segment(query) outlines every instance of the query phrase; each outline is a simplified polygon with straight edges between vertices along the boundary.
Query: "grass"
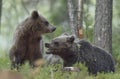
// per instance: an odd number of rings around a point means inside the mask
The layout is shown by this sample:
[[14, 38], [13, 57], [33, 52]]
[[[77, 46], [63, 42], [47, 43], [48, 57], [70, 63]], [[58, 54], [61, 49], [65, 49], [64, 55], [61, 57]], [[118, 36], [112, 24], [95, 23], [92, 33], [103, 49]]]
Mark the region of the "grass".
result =
[[[97, 76], [89, 75], [87, 71], [87, 68], [85, 66], [81, 65], [74, 65], [81, 68], [80, 72], [64, 72], [60, 69], [62, 69], [62, 66], [60, 65], [51, 65], [49, 66], [45, 66], [41, 68], [39, 68], [39, 72], [35, 73], [34, 75], [34, 79], [120, 79], [120, 73], [119, 69], [120, 71], [119, 65], [116, 66], [116, 72], [114, 73], [105, 73], [107, 74], [102, 73], [98, 73], [98, 74]], [[20, 73], [24, 76], [25, 76], [26, 79], [30, 79], [33, 75], [31, 74], [34, 70], [31, 69], [28, 63], [27, 63], [21, 67]], [[10, 68], [10, 62], [8, 58], [6, 57], [1, 57], [0, 60], [0, 70], [9, 70]]]

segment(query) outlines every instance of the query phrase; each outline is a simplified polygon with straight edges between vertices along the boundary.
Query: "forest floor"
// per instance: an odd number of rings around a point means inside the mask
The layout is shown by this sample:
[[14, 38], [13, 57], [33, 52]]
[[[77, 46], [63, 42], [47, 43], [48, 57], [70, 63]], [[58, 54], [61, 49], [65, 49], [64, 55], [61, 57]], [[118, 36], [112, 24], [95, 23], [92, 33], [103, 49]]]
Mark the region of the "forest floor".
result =
[[[120, 67], [119, 69], [120, 65], [118, 64], [116, 64], [116, 71], [113, 73], [104, 73], [106, 74], [102, 73], [98, 73], [98, 74], [97, 76], [91, 75], [88, 74], [87, 69], [87, 68], [82, 65], [76, 65], [74, 66], [78, 66], [80, 67], [80, 71], [78, 72], [64, 72], [60, 69], [62, 69], [62, 66], [60, 65], [55, 65], [45, 66], [39, 69], [39, 72], [38, 72], [33, 75], [32, 72], [33, 74], [32, 70], [33, 71], [28, 64], [27, 62], [26, 64], [21, 67], [21, 70], [17, 73], [19, 73], [24, 77], [26, 78], [24, 79], [32, 79], [30, 78], [34, 76], [34, 79], [120, 79]], [[0, 73], [1, 71], [10, 70], [10, 62], [8, 58], [9, 57], [1, 57], [0, 60]], [[0, 79], [2, 79], [1, 76]]]

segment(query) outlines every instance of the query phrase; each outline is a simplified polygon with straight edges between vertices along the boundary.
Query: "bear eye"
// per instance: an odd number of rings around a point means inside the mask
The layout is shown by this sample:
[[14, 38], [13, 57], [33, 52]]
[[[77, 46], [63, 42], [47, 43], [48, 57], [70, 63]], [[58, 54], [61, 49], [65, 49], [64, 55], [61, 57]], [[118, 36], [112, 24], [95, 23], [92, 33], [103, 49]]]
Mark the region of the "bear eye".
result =
[[45, 25], [49, 26], [47, 25], [49, 24], [48, 21], [45, 21]]
[[54, 42], [54, 45], [59, 46], [59, 43], [58, 42]]

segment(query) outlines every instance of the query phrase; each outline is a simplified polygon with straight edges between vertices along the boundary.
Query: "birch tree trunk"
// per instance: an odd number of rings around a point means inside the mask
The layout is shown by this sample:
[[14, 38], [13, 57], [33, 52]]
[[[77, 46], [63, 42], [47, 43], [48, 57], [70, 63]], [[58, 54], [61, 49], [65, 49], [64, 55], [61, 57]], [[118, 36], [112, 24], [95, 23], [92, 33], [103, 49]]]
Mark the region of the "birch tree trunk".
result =
[[83, 0], [78, 0], [77, 15], [77, 37], [79, 38], [83, 38]]
[[[71, 27], [71, 31], [73, 35], [75, 35], [76, 36], [76, 38], [83, 38], [83, 13], [82, 12], [83, 12], [83, 0], [78, 0], [76, 1], [77, 2], [77, 5], [76, 6], [73, 4], [73, 2], [72, 2], [73, 0], [67, 0], [67, 3], [68, 3], [68, 17], [69, 17], [69, 25]], [[77, 7], [77, 10], [75, 11], [74, 7]], [[77, 15], [77, 18], [74, 17]], [[77, 14], [75, 15], [75, 14]], [[75, 13], [76, 12], [76, 13]]]
[[96, 5], [95, 18], [94, 33], [94, 41], [95, 45], [99, 46], [103, 48], [109, 52], [110, 53], [112, 53], [112, 2], [114, 1], [110, 0], [96, 0]]
[[40, 50], [43, 57], [44, 55], [44, 42], [42, 38], [40, 41]]
[[0, 33], [1, 31], [1, 23], [2, 11], [2, 0], [0, 0]]
[[74, 21], [74, 9], [73, 2], [72, 1], [74, 0], [67, 0], [68, 12], [69, 21], [69, 25], [71, 29], [72, 34], [77, 37], [76, 26], [75, 28]]

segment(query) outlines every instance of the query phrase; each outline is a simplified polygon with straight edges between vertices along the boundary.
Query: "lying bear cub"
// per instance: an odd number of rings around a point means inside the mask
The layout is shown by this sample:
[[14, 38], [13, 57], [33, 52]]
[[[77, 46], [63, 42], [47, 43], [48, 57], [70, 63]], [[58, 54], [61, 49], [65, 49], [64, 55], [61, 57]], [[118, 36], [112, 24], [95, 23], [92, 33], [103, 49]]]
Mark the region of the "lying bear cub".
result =
[[45, 43], [45, 47], [49, 48], [48, 49], [46, 53], [48, 54], [52, 54], [60, 56], [63, 60], [64, 62], [63, 66], [65, 67], [69, 67], [76, 63], [84, 63], [88, 68], [88, 72], [93, 74], [97, 74], [97, 72], [114, 72], [115, 70], [115, 66], [114, 61], [111, 55], [104, 50], [96, 46], [91, 45], [88, 41], [84, 40], [80, 40], [80, 41], [76, 43], [76, 42], [73, 41], [75, 40], [74, 36], [70, 35], [62, 35], [60, 36], [55, 38], [50, 42], [52, 43]]

